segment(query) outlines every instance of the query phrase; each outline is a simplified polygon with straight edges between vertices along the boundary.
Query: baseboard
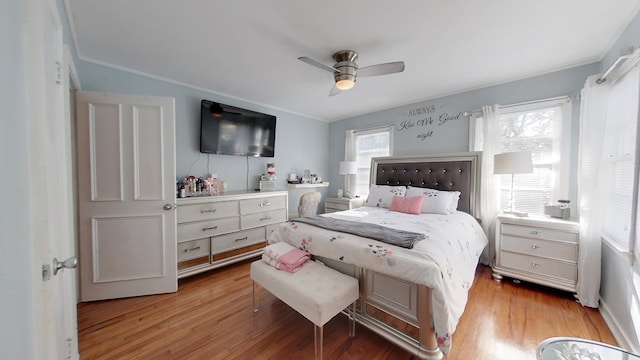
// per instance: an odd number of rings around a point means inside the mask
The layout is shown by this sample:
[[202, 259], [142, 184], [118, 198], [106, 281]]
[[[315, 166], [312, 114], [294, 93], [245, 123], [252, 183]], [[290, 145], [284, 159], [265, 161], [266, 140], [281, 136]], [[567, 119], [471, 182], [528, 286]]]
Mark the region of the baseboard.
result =
[[609, 307], [601, 298], [600, 303], [599, 310], [604, 320], [608, 326], [617, 342], [619, 347], [626, 349], [634, 353], [640, 353], [640, 349], [633, 345], [635, 342], [630, 340], [627, 336], [618, 322], [612, 314]]

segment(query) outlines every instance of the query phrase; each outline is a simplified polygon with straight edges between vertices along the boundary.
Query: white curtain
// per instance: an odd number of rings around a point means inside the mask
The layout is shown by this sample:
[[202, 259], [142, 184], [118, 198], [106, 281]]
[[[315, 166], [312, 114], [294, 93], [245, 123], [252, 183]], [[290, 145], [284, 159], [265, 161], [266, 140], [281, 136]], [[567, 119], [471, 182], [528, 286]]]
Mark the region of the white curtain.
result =
[[580, 217], [580, 242], [577, 290], [578, 298], [582, 305], [592, 307], [598, 307], [601, 269], [601, 235], [602, 215], [601, 211], [604, 207], [603, 189], [608, 188], [607, 178], [611, 175], [602, 169], [603, 142], [606, 125], [607, 101], [609, 89], [608, 85], [596, 85], [595, 80], [600, 76], [596, 75], [588, 78], [581, 94], [580, 128], [579, 135], [578, 188], [578, 202]]
[[483, 201], [481, 201], [480, 218], [483, 228], [489, 240], [489, 244], [481, 256], [481, 262], [486, 265], [492, 265], [495, 255], [494, 241], [495, 235], [495, 218], [499, 208], [499, 200], [496, 177], [493, 173], [494, 167], [494, 155], [499, 152], [500, 143], [499, 138], [500, 134], [499, 129], [500, 113], [498, 105], [482, 107], [482, 133], [483, 137], [482, 146], [481, 192]]

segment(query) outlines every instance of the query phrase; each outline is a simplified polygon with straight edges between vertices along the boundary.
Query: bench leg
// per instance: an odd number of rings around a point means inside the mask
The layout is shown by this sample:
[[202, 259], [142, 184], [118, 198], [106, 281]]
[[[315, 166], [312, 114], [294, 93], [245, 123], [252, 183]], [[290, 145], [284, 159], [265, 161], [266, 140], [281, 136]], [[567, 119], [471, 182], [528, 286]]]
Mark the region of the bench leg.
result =
[[317, 360], [321, 360], [323, 356], [322, 352], [323, 346], [323, 327], [314, 324], [314, 331], [315, 359]]
[[354, 337], [355, 337], [356, 314], [356, 302], [354, 301], [350, 307], [350, 311], [348, 311], [349, 317], [349, 337], [353, 338]]
[[258, 312], [258, 303], [256, 287], [256, 282], [254, 281], [252, 281], [253, 288], [252, 289], [253, 312]]

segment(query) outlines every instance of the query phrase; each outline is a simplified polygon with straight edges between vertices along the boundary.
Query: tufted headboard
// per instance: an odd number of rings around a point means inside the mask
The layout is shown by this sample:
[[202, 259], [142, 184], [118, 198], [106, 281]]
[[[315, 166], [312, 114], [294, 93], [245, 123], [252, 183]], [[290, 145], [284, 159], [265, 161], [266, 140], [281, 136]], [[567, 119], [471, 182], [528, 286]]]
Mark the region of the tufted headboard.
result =
[[383, 185], [399, 185], [429, 188], [446, 191], [461, 191], [458, 210], [466, 212], [474, 216], [478, 213], [480, 201], [480, 174], [481, 152], [467, 152], [467, 153], [437, 154], [414, 156], [380, 157], [372, 159], [370, 179], [370, 184]]

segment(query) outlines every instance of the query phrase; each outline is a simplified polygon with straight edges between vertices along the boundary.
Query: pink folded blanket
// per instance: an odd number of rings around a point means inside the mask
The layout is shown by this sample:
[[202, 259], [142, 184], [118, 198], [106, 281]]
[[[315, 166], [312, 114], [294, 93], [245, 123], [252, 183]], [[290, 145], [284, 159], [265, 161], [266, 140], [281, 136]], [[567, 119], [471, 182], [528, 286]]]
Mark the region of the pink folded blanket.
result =
[[283, 242], [278, 242], [280, 243], [271, 244], [265, 247], [262, 257], [264, 261], [278, 269], [293, 272], [297, 271], [303, 266], [305, 262], [309, 260], [309, 255], [305, 252]]

